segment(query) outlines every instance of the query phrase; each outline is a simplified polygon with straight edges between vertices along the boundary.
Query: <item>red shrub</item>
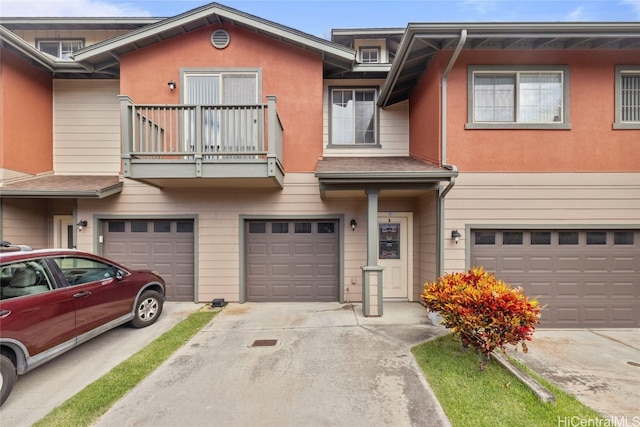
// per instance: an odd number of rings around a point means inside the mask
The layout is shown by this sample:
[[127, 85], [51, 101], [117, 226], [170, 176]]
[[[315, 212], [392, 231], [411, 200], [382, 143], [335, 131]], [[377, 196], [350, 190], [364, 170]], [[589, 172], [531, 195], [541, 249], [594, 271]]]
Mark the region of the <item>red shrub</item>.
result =
[[507, 343], [516, 346], [521, 342], [523, 352], [527, 351], [526, 341], [530, 341], [536, 325], [539, 321], [541, 307], [535, 299], [528, 299], [521, 288], [513, 288], [480, 267], [464, 272], [446, 274], [436, 282], [427, 283], [421, 296], [425, 304], [430, 310], [439, 312], [443, 319], [441, 323], [455, 334], [459, 334], [464, 348], [472, 347], [487, 358], [489, 354], [497, 348], [503, 349]]

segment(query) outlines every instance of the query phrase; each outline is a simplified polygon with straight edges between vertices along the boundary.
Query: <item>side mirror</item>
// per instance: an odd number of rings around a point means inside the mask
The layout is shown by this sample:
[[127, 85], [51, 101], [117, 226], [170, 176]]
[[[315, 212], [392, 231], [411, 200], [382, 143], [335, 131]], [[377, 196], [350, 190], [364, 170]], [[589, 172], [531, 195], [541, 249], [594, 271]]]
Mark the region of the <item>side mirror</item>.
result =
[[124, 274], [121, 270], [117, 269], [115, 271], [115, 277], [118, 281], [119, 280], [123, 279], [124, 275]]

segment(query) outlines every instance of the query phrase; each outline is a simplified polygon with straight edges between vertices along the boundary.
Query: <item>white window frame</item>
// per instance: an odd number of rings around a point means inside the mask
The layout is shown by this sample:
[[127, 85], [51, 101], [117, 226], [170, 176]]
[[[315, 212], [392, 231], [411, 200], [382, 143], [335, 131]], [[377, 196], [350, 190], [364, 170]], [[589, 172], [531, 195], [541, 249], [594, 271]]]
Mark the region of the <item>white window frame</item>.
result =
[[[366, 64], [375, 63], [381, 63], [381, 51], [380, 47], [376, 46], [364, 46], [360, 48], [359, 54], [360, 58], [360, 63]], [[375, 54], [375, 58], [372, 58], [372, 54]]]
[[[465, 126], [466, 129], [571, 129], [569, 117], [569, 66], [470, 66], [468, 69], [468, 115], [467, 122]], [[559, 73], [562, 87], [561, 113], [557, 120], [546, 122], [533, 122], [519, 121], [518, 101], [520, 92], [519, 79], [520, 75], [529, 73]], [[515, 80], [514, 95], [514, 121], [475, 121], [475, 77], [482, 74], [491, 75], [496, 75], [501, 74], [514, 76]]]
[[63, 60], [72, 60], [71, 56], [75, 50], [70, 51], [63, 51], [63, 43], [79, 43], [80, 45], [76, 50], [79, 50], [85, 47], [85, 43], [84, 39], [38, 39], [37, 42], [37, 48], [41, 51], [46, 53], [41, 46], [43, 43], [50, 44], [58, 44], [58, 53], [57, 58]]
[[[378, 91], [378, 87], [354, 87], [337, 86], [333, 87], [329, 87], [328, 95], [329, 115], [329, 147], [335, 148], [348, 147], [379, 147], [379, 131], [378, 127], [379, 121], [379, 114], [377, 105]], [[333, 94], [338, 91], [346, 92], [351, 91], [355, 98], [355, 94], [359, 92], [366, 92], [373, 93], [374, 100], [373, 103], [373, 136], [374, 134], [373, 142], [356, 142], [356, 116], [355, 111], [351, 114], [352, 124], [351, 122], [352, 138], [350, 143], [334, 143], [334, 120]], [[355, 109], [355, 102], [353, 108]]]
[[633, 121], [623, 120], [622, 108], [626, 98], [623, 95], [622, 79], [623, 75], [629, 75], [636, 76], [640, 79], [640, 65], [631, 65], [627, 66], [621, 65], [615, 67], [615, 121], [613, 125], [613, 129], [640, 129], [640, 85], [638, 88], [639, 91], [635, 100], [636, 105], [634, 106], [639, 110], [637, 113], [638, 121]]

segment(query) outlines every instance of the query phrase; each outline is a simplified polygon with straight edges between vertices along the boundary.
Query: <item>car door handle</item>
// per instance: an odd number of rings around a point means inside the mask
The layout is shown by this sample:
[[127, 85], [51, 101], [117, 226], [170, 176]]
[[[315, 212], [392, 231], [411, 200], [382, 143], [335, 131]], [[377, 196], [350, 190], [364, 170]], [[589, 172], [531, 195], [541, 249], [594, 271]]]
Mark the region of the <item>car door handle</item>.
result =
[[8, 316], [11, 312], [10, 310], [5, 310], [7, 309], [0, 311], [0, 318], [3, 318]]
[[89, 291], [81, 291], [83, 292], [79, 292], [73, 295], [73, 298], [82, 298], [87, 296], [91, 294], [91, 292]]

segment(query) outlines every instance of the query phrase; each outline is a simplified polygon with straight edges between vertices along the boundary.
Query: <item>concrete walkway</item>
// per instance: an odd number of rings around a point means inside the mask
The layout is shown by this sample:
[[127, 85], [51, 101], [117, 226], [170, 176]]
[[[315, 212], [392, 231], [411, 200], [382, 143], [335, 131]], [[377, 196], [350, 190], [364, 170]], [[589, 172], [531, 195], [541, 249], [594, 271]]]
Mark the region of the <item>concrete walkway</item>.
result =
[[98, 422], [98, 426], [291, 426], [448, 426], [449, 422], [410, 353], [410, 346], [446, 332], [443, 328], [432, 326], [423, 307], [416, 303], [385, 303], [383, 318], [365, 318], [359, 305], [331, 303], [246, 303], [241, 305], [231, 304], [185, 346], [119, 402]]

